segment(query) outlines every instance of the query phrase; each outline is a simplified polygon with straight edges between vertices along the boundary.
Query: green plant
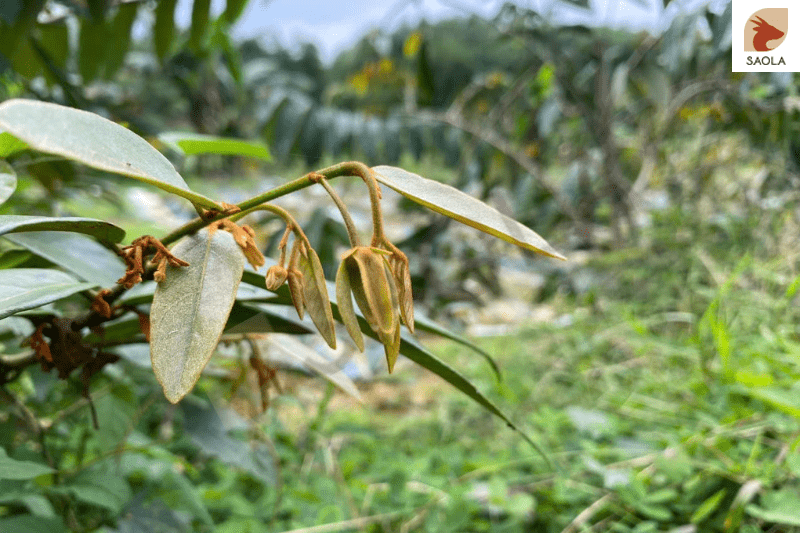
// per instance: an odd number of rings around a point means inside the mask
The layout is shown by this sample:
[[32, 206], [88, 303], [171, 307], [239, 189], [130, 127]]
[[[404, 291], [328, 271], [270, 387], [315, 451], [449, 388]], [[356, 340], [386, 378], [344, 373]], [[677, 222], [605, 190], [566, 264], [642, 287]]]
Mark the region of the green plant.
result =
[[[108, 422], [104, 409], [127, 408], [104, 395], [97, 406], [91, 397], [90, 386], [108, 365], [132, 356], [129, 348], [149, 342], [153, 371], [169, 402], [176, 403], [191, 393], [221, 339], [252, 345], [253, 335], [273, 331], [310, 332], [303, 322], [290, 321], [267, 304], [294, 306], [301, 320], [306, 312], [329, 346], [336, 347], [335, 321], [341, 322], [357, 347], [364, 350], [363, 334], [383, 343], [390, 372], [400, 353], [436, 374], [516, 429], [510, 418], [454, 368], [439, 359], [401, 329], [401, 325], [458, 339], [422, 317], [414, 317], [407, 257], [383, 235], [380, 185], [386, 186], [424, 206], [514, 244], [551, 257], [564, 258], [535, 232], [455, 189], [394, 167], [379, 166], [371, 169], [357, 162], [341, 163], [295, 179], [235, 205], [218, 202], [191, 190], [167, 159], [134, 133], [94, 114], [57, 105], [27, 100], [10, 100], [0, 104], [1, 149], [11, 162], [0, 166], [3, 201], [11, 198], [30, 151], [72, 160], [102, 171], [134, 178], [190, 201], [199, 217], [157, 238], [145, 234], [120, 247], [126, 231], [113, 223], [97, 219], [0, 214], [0, 231], [14, 246], [3, 246], [0, 274], [0, 313], [8, 341], [24, 336], [31, 350], [0, 354], [0, 381], [3, 393], [40, 441], [43, 460], [19, 479], [32, 479], [45, 472], [53, 472], [53, 485], [47, 494], [69, 495], [73, 485], [60, 486], [58, 476], [66, 464], [48, 455], [47, 431], [25, 405], [31, 391], [19, 382], [29, 378], [25, 368], [38, 363], [46, 373], [56, 368], [59, 379], [69, 381], [79, 372], [79, 390], [92, 414], [95, 430], [105, 431], [98, 421]], [[353, 247], [342, 258], [335, 289], [329, 289], [316, 253], [291, 214], [270, 202], [313, 185], [325, 187], [341, 212]], [[364, 246], [345, 205], [328, 181], [346, 175], [363, 179], [371, 201], [373, 230], [370, 246]], [[286, 223], [278, 261], [268, 266], [256, 243], [256, 230], [237, 221], [258, 211], [279, 215]], [[186, 137], [188, 150], [237, 149], [224, 139]], [[269, 370], [253, 348], [250, 360], [262, 387], [269, 382]], [[8, 457], [3, 464], [12, 471], [26, 470], [20, 460]], [[236, 290], [241, 282], [254, 288], [244, 296]], [[123, 501], [105, 505], [118, 511]], [[112, 378], [111, 389], [124, 386]], [[252, 154], [253, 145], [238, 147]], [[120, 389], [121, 398], [133, 392]]]

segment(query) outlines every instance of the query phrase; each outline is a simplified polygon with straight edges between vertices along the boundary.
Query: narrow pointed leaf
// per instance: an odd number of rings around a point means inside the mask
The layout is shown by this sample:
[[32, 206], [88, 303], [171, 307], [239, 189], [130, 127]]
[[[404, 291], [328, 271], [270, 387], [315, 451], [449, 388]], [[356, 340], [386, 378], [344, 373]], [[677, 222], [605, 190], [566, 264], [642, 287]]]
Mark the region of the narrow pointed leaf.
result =
[[168, 53], [173, 40], [175, 25], [175, 11], [177, 0], [162, 0], [156, 5], [155, 16], [156, 17], [153, 31], [154, 37], [154, 47], [158, 58], [163, 62]]
[[20, 99], [11, 99], [0, 104], [0, 127], [26, 143], [33, 149], [46, 153], [57, 155], [82, 163], [93, 168], [130, 177], [148, 183], [168, 192], [181, 196], [202, 207], [218, 209], [223, 208], [206, 197], [192, 191], [166, 158], [142, 138], [131, 131], [109, 120], [88, 112], [50, 103]]
[[427, 350], [412, 337], [404, 334], [399, 352], [421, 366], [436, 374], [504, 421], [510, 428], [517, 432], [550, 463], [549, 459], [543, 450], [525, 433], [498, 407], [482, 393], [465, 377]]
[[136, 2], [119, 4], [117, 13], [114, 18], [109, 45], [109, 50], [107, 58], [105, 76], [110, 77], [116, 73], [123, 64], [126, 55], [129, 49], [132, 29], [138, 10], [140, 4]]
[[448, 330], [437, 324], [424, 316], [416, 316], [416, 323], [419, 330], [438, 335], [451, 340], [468, 348], [480, 355], [486, 360], [491, 367], [498, 381], [501, 381], [502, 378], [500, 370], [494, 358], [487, 352], [467, 339]]
[[15, 192], [17, 185], [17, 180], [15, 171], [11, 165], [0, 159], [0, 204], [2, 204]]
[[268, 148], [263, 143], [233, 138], [227, 138], [195, 133], [181, 132], [166, 132], [157, 136], [160, 140], [174, 149], [186, 155], [198, 155], [207, 154], [228, 155], [252, 157], [270, 161], [271, 157]]
[[343, 322], [348, 333], [361, 353], [365, 350], [364, 341], [353, 306], [351, 293], [352, 293], [346, 262], [343, 260], [338, 268], [336, 279], [336, 298], [342, 323]]
[[484, 203], [450, 186], [420, 176], [396, 167], [386, 166], [373, 167], [377, 181], [391, 188], [406, 197], [432, 210], [518, 246], [558, 259], [567, 260], [558, 252], [537, 233], [518, 222], [506, 216]]
[[241, 250], [230, 233], [220, 230], [210, 235], [206, 229], [180, 242], [172, 251], [174, 255], [189, 263], [189, 267], [168, 267], [166, 279], [158, 285], [155, 292], [150, 316], [151, 328], [151, 358], [155, 375], [170, 402], [176, 403], [192, 389], [210, 358], [226, 325], [242, 275], [245, 259]]
[[301, 321], [291, 316], [285, 306], [256, 303], [241, 303], [237, 301], [232, 310], [225, 329], [225, 334], [264, 333], [276, 333], [309, 334], [314, 333], [314, 330], [309, 328]]
[[336, 348], [335, 330], [327, 287], [321, 263], [314, 249], [304, 249], [299, 256], [298, 268], [303, 275], [303, 298], [306, 309], [320, 333], [331, 348]]
[[223, 17], [229, 24], [233, 24], [241, 15], [244, 9], [247, 4], [248, 0], [227, 0], [225, 9], [223, 13]]
[[61, 232], [43, 232], [29, 232], [6, 235], [6, 239], [62, 267], [75, 275], [82, 280], [94, 282], [105, 287], [113, 286], [119, 278], [125, 274], [125, 266], [121, 258], [89, 237], [77, 233]]
[[81, 20], [79, 39], [79, 43], [78, 64], [83, 83], [86, 84], [97, 78], [108, 54], [109, 28], [103, 19], [93, 20], [89, 18], [85, 18]]
[[0, 319], [4, 318], [20, 311], [36, 308], [74, 294], [98, 286], [93, 283], [80, 282], [70, 275], [60, 271], [49, 269], [20, 268], [0, 270]]
[[189, 47], [196, 51], [200, 50], [206, 33], [208, 29], [209, 13], [211, 0], [194, 0], [192, 8], [191, 23], [189, 41]]
[[83, 233], [105, 241], [117, 243], [125, 237], [125, 231], [121, 228], [105, 221], [79, 217], [56, 217], [13, 215], [0, 215], [0, 235], [11, 233], [37, 231], [57, 231]]

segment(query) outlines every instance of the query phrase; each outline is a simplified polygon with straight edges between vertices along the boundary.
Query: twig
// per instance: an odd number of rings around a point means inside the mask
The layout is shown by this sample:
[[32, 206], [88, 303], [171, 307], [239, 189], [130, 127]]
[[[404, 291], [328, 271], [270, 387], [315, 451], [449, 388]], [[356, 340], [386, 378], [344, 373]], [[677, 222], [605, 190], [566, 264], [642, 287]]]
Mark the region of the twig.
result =
[[283, 533], [326, 533], [363, 528], [369, 525], [381, 522], [402, 515], [404, 511], [395, 511], [393, 512], [375, 515], [315, 526], [287, 531]]
[[561, 533], [574, 533], [580, 530], [583, 525], [585, 524], [611, 500], [613, 496], [609, 493], [601, 497], [577, 515], [573, 520]]

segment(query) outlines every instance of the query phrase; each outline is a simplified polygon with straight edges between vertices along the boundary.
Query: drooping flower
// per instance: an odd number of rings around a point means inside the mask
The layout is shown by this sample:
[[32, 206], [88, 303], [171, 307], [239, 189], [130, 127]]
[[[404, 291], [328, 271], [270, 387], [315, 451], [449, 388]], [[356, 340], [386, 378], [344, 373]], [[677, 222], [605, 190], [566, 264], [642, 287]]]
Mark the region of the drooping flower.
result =
[[337, 299], [342, 320], [348, 332], [360, 350], [364, 349], [363, 339], [351, 301], [352, 295], [367, 322], [384, 345], [388, 367], [391, 373], [399, 354], [400, 340], [400, 309], [398, 301], [398, 292], [394, 276], [387, 259], [388, 252], [379, 248], [360, 246], [356, 246], [343, 255], [336, 279]]

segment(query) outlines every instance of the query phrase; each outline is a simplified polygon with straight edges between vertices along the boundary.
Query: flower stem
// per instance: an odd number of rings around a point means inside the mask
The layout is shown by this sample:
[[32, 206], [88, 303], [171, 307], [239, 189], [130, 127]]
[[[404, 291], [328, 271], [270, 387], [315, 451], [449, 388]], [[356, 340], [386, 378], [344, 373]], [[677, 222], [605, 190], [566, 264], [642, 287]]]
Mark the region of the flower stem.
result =
[[270, 204], [262, 204], [237, 213], [229, 218], [234, 221], [236, 221], [256, 211], [267, 211], [278, 215], [284, 220], [287, 226], [287, 230], [293, 231], [298, 239], [299, 238], [308, 248], [311, 248], [310, 242], [300, 226], [288, 211], [281, 207]]
[[339, 210], [345, 224], [350, 242], [351, 247], [356, 247], [361, 245], [358, 233], [353, 220], [348, 211], [346, 206], [341, 198], [331, 186], [325, 177], [320, 174], [318, 177], [319, 182], [329, 194]]

